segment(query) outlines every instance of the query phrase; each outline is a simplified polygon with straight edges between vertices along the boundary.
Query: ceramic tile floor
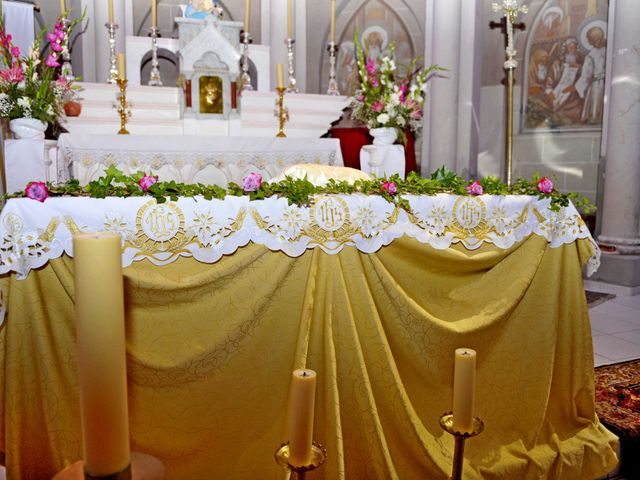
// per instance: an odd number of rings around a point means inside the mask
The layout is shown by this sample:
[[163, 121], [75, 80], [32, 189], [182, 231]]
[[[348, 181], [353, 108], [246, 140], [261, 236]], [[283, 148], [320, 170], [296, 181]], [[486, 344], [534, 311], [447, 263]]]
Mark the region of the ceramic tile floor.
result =
[[[590, 309], [590, 315], [593, 339], [595, 366], [605, 365], [640, 358], [640, 295], [631, 296], [614, 292], [618, 295], [614, 298], [606, 301]], [[598, 286], [586, 282], [587, 288], [598, 291]], [[0, 466], [0, 480], [5, 480], [5, 470]]]

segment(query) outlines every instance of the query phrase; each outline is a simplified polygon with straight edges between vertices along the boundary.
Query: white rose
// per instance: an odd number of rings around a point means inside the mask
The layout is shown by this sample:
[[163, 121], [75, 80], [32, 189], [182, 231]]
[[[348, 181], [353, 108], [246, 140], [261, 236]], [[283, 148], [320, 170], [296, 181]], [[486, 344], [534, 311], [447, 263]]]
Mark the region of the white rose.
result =
[[397, 120], [398, 126], [403, 127], [405, 124], [406, 123], [404, 117], [400, 116], [398, 116]]
[[18, 98], [17, 103], [18, 105], [23, 108], [30, 108], [30, 101], [28, 97], [23, 97], [25, 96]]
[[390, 119], [388, 114], [384, 113], [382, 113], [378, 115], [376, 119], [378, 123], [382, 124], [386, 124], [389, 120]]

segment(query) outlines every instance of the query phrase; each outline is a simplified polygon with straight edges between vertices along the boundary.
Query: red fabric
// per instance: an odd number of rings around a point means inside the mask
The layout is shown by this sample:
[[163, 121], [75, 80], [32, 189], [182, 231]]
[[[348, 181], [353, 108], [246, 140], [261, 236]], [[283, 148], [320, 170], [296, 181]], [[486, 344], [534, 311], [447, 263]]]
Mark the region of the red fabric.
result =
[[[360, 158], [359, 156], [362, 146], [372, 144], [373, 138], [369, 135], [367, 127], [359, 127], [349, 128], [335, 127], [331, 129], [331, 137], [339, 139], [344, 163], [344, 166], [353, 168], [360, 169]], [[406, 174], [412, 171], [417, 171], [415, 151], [415, 137], [413, 133], [407, 131], [407, 143], [405, 147], [405, 170]]]

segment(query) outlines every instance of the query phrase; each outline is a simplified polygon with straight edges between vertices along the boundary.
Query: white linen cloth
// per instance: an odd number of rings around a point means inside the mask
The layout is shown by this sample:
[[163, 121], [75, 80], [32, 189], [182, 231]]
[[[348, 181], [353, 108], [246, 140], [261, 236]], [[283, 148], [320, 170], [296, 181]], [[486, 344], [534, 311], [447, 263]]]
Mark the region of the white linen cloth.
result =
[[24, 191], [27, 184], [32, 181], [46, 181], [46, 169], [44, 161], [45, 155], [45, 140], [23, 139], [5, 140], [5, 168], [7, 193], [12, 193], [18, 191]]
[[117, 135], [94, 135], [62, 134], [58, 141], [58, 180], [67, 180], [70, 171], [83, 185], [101, 176], [111, 163], [127, 174], [139, 171], [156, 174], [163, 181], [174, 180], [181, 183], [196, 183], [215, 184], [225, 187], [231, 182], [241, 183], [243, 178], [251, 172], [261, 173], [265, 181], [279, 174], [286, 168], [297, 163], [310, 163], [343, 166], [339, 139], [234, 137]]
[[33, 4], [8, 1], [1, 1], [4, 22], [4, 26], [7, 33], [12, 35], [12, 40], [13, 44], [19, 47], [22, 55], [27, 56], [35, 38], [34, 13]]
[[112, 231], [122, 233], [123, 267], [144, 258], [157, 265], [168, 264], [181, 256], [192, 257], [201, 262], [212, 263], [244, 246], [250, 241], [291, 256], [300, 256], [308, 249], [317, 247], [328, 253], [337, 253], [347, 245], [371, 254], [404, 234], [439, 250], [460, 242], [468, 249], [476, 249], [486, 242], [505, 249], [533, 234], [544, 237], [552, 248], [584, 238], [592, 239], [594, 254], [588, 265], [589, 275], [599, 267], [599, 250], [574, 206], [570, 205], [556, 213], [549, 210], [549, 199], [541, 200], [534, 196], [459, 196], [444, 194], [433, 196], [404, 195], [411, 207], [410, 213], [376, 195], [349, 195], [317, 195], [308, 206], [288, 205], [287, 199], [272, 197], [264, 200], [250, 201], [248, 197], [229, 196], [222, 200], [206, 200], [200, 197], [186, 198], [159, 204], [151, 197], [112, 198], [100, 199], [73, 197], [48, 198], [44, 203], [25, 198], [10, 199], [0, 214], [0, 273], [16, 272], [20, 278], [64, 253], [72, 255], [72, 232]]

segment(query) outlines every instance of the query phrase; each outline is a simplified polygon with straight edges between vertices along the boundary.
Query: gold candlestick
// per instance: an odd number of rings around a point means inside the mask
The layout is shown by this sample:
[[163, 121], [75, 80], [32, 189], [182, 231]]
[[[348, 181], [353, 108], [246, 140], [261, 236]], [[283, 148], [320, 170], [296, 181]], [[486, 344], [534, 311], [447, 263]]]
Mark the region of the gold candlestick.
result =
[[129, 134], [129, 132], [126, 128], [126, 124], [131, 116], [130, 105], [126, 98], [127, 79], [118, 78], [117, 82], [120, 89], [119, 98], [119, 105], [114, 105], [114, 107], [120, 115], [121, 127], [117, 134], [124, 135]]
[[282, 444], [276, 451], [274, 455], [277, 463], [284, 468], [292, 472], [292, 480], [304, 480], [306, 472], [314, 470], [323, 464], [326, 459], [326, 449], [320, 444], [314, 441], [313, 440], [310, 464], [305, 466], [294, 466], [289, 463], [289, 443]]
[[443, 429], [455, 437], [455, 445], [454, 450], [451, 480], [462, 480], [462, 473], [464, 457], [464, 448], [465, 440], [468, 438], [479, 435], [484, 429], [484, 423], [480, 418], [476, 417], [473, 419], [472, 432], [461, 432], [453, 429], [453, 412], [447, 412], [440, 417], [440, 424]]
[[285, 108], [283, 103], [284, 101], [284, 95], [287, 88], [281, 87], [276, 88], [278, 95], [276, 102], [276, 108], [273, 115], [279, 119], [279, 130], [276, 137], [286, 137], [284, 130], [284, 124], [289, 121], [289, 113], [288, 108]]

